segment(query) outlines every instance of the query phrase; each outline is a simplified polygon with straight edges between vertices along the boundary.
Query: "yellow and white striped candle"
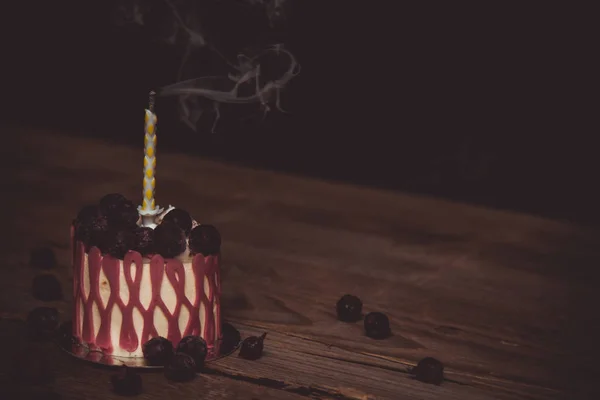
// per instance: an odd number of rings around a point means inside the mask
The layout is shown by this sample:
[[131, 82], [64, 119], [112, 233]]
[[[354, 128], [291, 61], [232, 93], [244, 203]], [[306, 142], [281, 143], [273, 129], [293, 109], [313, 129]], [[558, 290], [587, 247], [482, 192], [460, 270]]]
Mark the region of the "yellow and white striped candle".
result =
[[156, 149], [156, 126], [157, 118], [152, 110], [146, 109], [145, 113], [144, 164], [143, 193], [143, 200], [140, 212], [145, 212], [156, 211], [156, 206], [154, 197], [155, 185]]

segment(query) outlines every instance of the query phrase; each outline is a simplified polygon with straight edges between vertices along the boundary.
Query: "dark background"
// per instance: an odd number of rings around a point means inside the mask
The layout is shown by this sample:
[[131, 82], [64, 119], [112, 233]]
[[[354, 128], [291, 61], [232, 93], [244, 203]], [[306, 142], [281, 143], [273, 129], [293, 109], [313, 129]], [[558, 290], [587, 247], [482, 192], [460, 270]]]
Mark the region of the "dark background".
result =
[[[159, 151], [167, 149], [194, 153], [227, 161], [408, 192], [424, 193], [497, 207], [513, 209], [590, 224], [599, 222], [594, 188], [597, 162], [591, 136], [595, 131], [585, 121], [593, 106], [586, 101], [580, 80], [593, 55], [584, 43], [589, 36], [583, 10], [557, 8], [546, 3], [525, 2], [416, 2], [295, 1], [286, 30], [269, 30], [262, 11], [250, 12], [223, 3], [212, 10], [209, 40], [231, 56], [247, 45], [284, 41], [302, 65], [302, 72], [284, 92], [284, 106], [291, 114], [271, 113], [262, 125], [242, 117], [239, 110], [231, 110], [214, 135], [205, 128], [196, 133], [179, 124], [173, 103], [159, 98]], [[147, 105], [147, 92], [175, 81], [180, 55], [179, 49], [158, 44], [144, 29], [114, 27], [110, 22], [113, 2], [60, 2], [20, 3], [8, 15], [4, 65], [5, 74], [3, 115], [6, 121], [143, 146], [143, 110]], [[199, 71], [219, 70], [218, 61], [201, 52], [194, 61]], [[244, 107], [246, 115], [261, 115], [258, 107]]]

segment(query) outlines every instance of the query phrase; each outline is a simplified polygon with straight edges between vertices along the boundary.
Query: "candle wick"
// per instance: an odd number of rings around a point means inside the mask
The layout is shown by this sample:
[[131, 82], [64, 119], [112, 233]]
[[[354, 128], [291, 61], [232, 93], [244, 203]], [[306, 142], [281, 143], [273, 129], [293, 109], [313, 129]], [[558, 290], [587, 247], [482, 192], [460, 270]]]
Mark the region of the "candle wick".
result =
[[150, 91], [149, 96], [149, 108], [150, 112], [154, 112], [155, 97], [156, 93], [154, 91]]

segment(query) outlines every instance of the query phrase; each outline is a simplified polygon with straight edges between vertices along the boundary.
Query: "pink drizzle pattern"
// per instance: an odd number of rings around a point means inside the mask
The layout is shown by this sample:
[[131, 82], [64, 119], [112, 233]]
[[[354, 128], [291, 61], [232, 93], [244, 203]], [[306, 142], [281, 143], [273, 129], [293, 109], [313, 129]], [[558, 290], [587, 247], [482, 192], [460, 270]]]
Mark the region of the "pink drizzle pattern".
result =
[[[133, 251], [128, 252], [123, 261], [125, 282], [120, 282], [121, 261], [108, 255], [103, 256], [97, 247], [90, 247], [88, 254], [88, 260], [90, 291], [87, 297], [84, 288], [85, 248], [82, 242], [73, 242], [74, 288], [74, 315], [73, 334], [92, 349], [101, 351], [106, 354], [113, 354], [115, 341], [111, 336], [111, 314], [114, 307], [118, 307], [122, 314], [122, 323], [118, 343], [120, 348], [129, 352], [134, 352], [145, 342], [158, 335], [154, 322], [154, 312], [156, 308], [160, 309], [168, 321], [168, 331], [167, 338], [176, 346], [183, 337], [189, 335], [201, 335], [207, 342], [210, 358], [218, 353], [218, 346], [221, 335], [220, 312], [220, 301], [221, 289], [220, 282], [219, 255], [205, 257], [199, 254], [192, 258], [192, 279], [194, 279], [195, 295], [193, 300], [188, 299], [184, 290], [186, 277], [182, 262], [176, 259], [164, 259], [159, 255], [151, 256], [149, 267], [152, 297], [147, 310], [142, 304], [140, 296], [143, 262], [141, 254]], [[174, 288], [176, 304], [172, 314], [168, 309], [160, 294], [162, 282], [166, 277]], [[101, 269], [107, 278], [105, 284], [110, 285], [110, 293], [107, 303], [103, 304], [100, 292], [100, 275]], [[138, 336], [134, 326], [133, 311], [136, 307], [144, 319], [141, 337]], [[183, 306], [187, 307], [190, 314], [187, 324], [182, 333], [178, 321]], [[92, 311], [94, 302], [97, 305], [101, 319], [98, 334], [94, 335], [95, 329]], [[126, 284], [129, 290], [129, 300], [127, 305], [119, 295], [121, 284]], [[201, 303], [205, 310], [205, 324], [201, 327], [200, 314]], [[204, 289], [205, 276], [208, 281], [208, 293]]]

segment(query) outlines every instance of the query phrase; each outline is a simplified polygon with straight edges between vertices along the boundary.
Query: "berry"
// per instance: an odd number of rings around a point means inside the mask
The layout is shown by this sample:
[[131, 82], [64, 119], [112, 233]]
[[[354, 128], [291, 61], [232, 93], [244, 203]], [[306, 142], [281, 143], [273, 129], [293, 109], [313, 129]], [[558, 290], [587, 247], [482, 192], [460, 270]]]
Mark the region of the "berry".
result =
[[432, 357], [426, 357], [419, 361], [416, 367], [412, 369], [412, 374], [414, 374], [416, 379], [422, 382], [427, 383], [438, 385], [442, 384], [443, 378], [443, 373], [444, 367], [442, 363], [438, 360]]
[[186, 354], [192, 357], [194, 361], [197, 368], [200, 369], [203, 367], [207, 354], [207, 346], [206, 342], [202, 337], [198, 336], [194, 336], [190, 335], [182, 338], [177, 347], [176, 352]]
[[73, 223], [75, 230], [75, 239], [82, 242], [88, 247], [91, 239], [92, 224], [95, 218], [100, 215], [99, 207], [95, 205], [89, 205], [83, 207], [79, 212]]
[[264, 345], [263, 344], [267, 333], [263, 333], [260, 337], [253, 336], [246, 338], [243, 342], [239, 353], [239, 357], [249, 360], [254, 360], [259, 359], [262, 355]]
[[337, 316], [339, 320], [346, 322], [355, 322], [361, 319], [362, 315], [362, 304], [361, 300], [357, 297], [349, 294], [346, 294], [340, 298], [336, 305]]
[[73, 345], [79, 344], [79, 340], [73, 335], [72, 321], [68, 321], [62, 323], [58, 329], [56, 336], [58, 342], [60, 346], [66, 349], [70, 350]]
[[383, 339], [389, 337], [391, 334], [390, 326], [388, 317], [384, 314], [380, 312], [372, 312], [367, 314], [364, 320], [364, 325], [365, 331], [367, 336], [374, 339]]
[[147, 256], [154, 253], [154, 229], [147, 227], [139, 227], [134, 231], [135, 239], [133, 249], [138, 252], [143, 256]]
[[37, 275], [33, 280], [32, 287], [33, 296], [37, 299], [43, 301], [54, 301], [62, 299], [62, 291], [60, 283], [54, 275], [48, 274]]
[[52, 249], [48, 248], [37, 248], [32, 251], [30, 257], [30, 265], [35, 268], [44, 269], [51, 269], [57, 266], [57, 262], [56, 257]]
[[120, 395], [131, 396], [140, 394], [142, 391], [142, 380], [141, 376], [133, 371], [129, 368], [127, 366], [123, 365], [118, 373], [111, 376], [111, 381], [113, 388], [114, 392]]
[[193, 358], [189, 355], [184, 353], [176, 353], [171, 359], [169, 363], [165, 365], [164, 372], [166, 378], [172, 381], [181, 382], [192, 380], [195, 376], [197, 367], [195, 363]]
[[229, 323], [223, 322], [221, 327], [222, 333], [222, 340], [219, 350], [220, 354], [229, 354], [235, 350], [239, 345], [241, 340], [241, 336], [239, 331], [235, 327]]
[[133, 203], [122, 195], [117, 193], [113, 193], [104, 196], [99, 203], [99, 209], [102, 214], [107, 216], [111, 228], [116, 229], [121, 229], [132, 228], [136, 226], [139, 216], [137, 209]]
[[184, 231], [175, 224], [171, 222], [163, 222], [154, 229], [154, 243], [156, 252], [165, 258], [173, 258], [179, 255], [185, 251], [187, 245]]
[[187, 211], [178, 208], [174, 208], [164, 215], [163, 220], [162, 218], [162, 223], [166, 222], [170, 222], [175, 224], [181, 228], [184, 232], [187, 238], [192, 230], [192, 219], [190, 215]]
[[154, 337], [144, 344], [142, 349], [144, 356], [150, 365], [158, 366], [167, 364], [173, 356], [174, 352], [172, 343], [164, 337]]
[[57, 330], [59, 325], [59, 315], [56, 308], [46, 307], [39, 307], [32, 310], [28, 315], [26, 322], [29, 333], [34, 338], [47, 338], [53, 336]]
[[114, 257], [122, 260], [128, 251], [134, 248], [136, 238], [134, 233], [130, 230], [112, 230], [107, 233], [105, 247], [105, 252]]
[[99, 206], [103, 213], [107, 214], [119, 207], [122, 204], [128, 201], [126, 197], [121, 194], [117, 193], [111, 193], [102, 197], [99, 202]]
[[205, 256], [217, 254], [220, 252], [221, 238], [217, 229], [211, 225], [197, 225], [190, 233], [189, 241], [190, 253], [194, 255], [199, 253]]

